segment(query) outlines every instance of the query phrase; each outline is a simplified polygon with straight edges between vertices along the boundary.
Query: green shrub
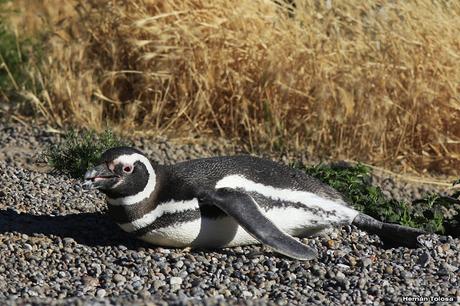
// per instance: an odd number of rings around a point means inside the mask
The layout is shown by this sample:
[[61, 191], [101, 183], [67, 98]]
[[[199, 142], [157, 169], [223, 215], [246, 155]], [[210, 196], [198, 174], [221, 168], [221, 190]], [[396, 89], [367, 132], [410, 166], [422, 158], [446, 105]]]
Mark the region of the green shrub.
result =
[[51, 166], [57, 171], [61, 173], [66, 174], [74, 178], [81, 178], [87, 169], [95, 165], [95, 164], [99, 159], [101, 154], [107, 149], [119, 146], [130, 145], [118, 137], [108, 130], [101, 134], [91, 131], [78, 132], [72, 129], [71, 128], [64, 136], [61, 142], [48, 147], [44, 154]]
[[355, 166], [327, 165], [320, 164], [316, 166], [308, 167], [301, 165], [294, 165], [343, 193], [352, 205], [358, 210], [379, 220], [392, 223], [398, 223], [407, 226], [421, 228], [429, 232], [435, 232], [441, 234], [450, 234], [454, 236], [459, 236], [460, 214], [460, 202], [457, 198], [460, 194], [455, 194], [451, 196], [442, 196], [438, 194], [428, 194], [423, 198], [410, 203], [393, 199], [389, 199], [385, 196], [380, 188], [371, 184], [371, 172], [369, 168], [363, 165], [359, 164]]

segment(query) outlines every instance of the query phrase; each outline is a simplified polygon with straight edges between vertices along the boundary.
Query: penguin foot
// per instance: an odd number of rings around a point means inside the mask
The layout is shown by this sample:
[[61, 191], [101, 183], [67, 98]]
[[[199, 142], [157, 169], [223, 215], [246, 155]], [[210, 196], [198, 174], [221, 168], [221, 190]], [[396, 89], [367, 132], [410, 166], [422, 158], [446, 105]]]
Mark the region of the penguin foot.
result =
[[399, 225], [397, 224], [385, 223], [377, 220], [367, 215], [361, 213], [353, 220], [352, 224], [363, 230], [372, 234], [378, 235], [387, 246], [404, 246], [412, 248], [416, 247], [418, 242], [417, 237], [423, 234], [426, 234], [426, 232], [422, 230]]

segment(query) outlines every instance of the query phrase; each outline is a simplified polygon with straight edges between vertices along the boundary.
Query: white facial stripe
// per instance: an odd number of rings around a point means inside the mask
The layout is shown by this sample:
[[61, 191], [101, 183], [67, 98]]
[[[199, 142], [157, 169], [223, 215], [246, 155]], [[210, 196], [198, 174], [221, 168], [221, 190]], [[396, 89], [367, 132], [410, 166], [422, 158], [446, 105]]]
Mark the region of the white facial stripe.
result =
[[140, 154], [136, 153], [135, 154], [123, 155], [114, 160], [114, 164], [120, 163], [125, 164], [133, 164], [138, 161], [144, 164], [148, 172], [149, 176], [148, 181], [146, 185], [143, 190], [138, 193], [134, 195], [121, 198], [114, 199], [110, 198], [107, 199], [108, 203], [112, 205], [117, 205], [127, 206], [135, 204], [149, 197], [155, 188], [156, 181], [156, 177], [155, 172], [149, 160], [144, 156]]
[[355, 217], [359, 214], [359, 212], [342, 204], [338, 201], [329, 200], [310, 192], [287, 189], [280, 189], [254, 182], [242, 176], [236, 175], [231, 175], [225, 177], [217, 182], [215, 188], [222, 188], [226, 187], [235, 189], [240, 188], [248, 192], [255, 192], [272, 199], [277, 200], [303, 204], [309, 207], [317, 207], [329, 211], [335, 210], [339, 215], [346, 217], [352, 222]]
[[152, 223], [158, 218], [168, 213], [177, 213], [188, 210], [193, 209], [198, 209], [199, 207], [197, 198], [193, 198], [193, 199], [185, 201], [177, 201], [173, 200], [159, 204], [155, 209], [150, 212], [146, 214], [141, 218], [131, 222], [120, 224], [119, 225], [122, 229], [128, 232], [132, 232], [147, 226]]

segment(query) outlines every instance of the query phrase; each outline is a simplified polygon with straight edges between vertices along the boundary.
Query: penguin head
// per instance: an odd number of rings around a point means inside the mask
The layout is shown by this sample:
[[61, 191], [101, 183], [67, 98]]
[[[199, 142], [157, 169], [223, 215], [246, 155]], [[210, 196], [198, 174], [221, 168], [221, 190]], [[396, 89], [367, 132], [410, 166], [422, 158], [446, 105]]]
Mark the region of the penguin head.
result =
[[155, 172], [150, 161], [143, 153], [136, 149], [128, 147], [116, 147], [108, 150], [103, 153], [97, 166], [87, 171], [84, 177], [85, 181], [84, 188], [96, 188], [107, 195], [109, 199], [118, 200], [123, 202], [123, 199], [131, 197], [131, 202], [133, 197], [142, 197], [147, 193], [147, 197], [153, 191], [155, 184]]

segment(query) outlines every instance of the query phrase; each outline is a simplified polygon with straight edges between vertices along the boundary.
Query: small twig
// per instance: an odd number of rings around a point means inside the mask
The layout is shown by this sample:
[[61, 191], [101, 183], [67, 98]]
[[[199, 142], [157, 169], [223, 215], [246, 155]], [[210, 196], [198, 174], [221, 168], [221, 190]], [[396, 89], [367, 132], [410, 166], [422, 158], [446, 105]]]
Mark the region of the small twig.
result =
[[0, 53], [0, 59], [2, 63], [1, 62], [0, 69], [2, 68], [5, 69], [9, 77], [15, 88], [15, 90], [19, 90], [19, 87], [14, 78], [5, 61], [2, 55]]
[[19, 116], [15, 115], [11, 115], [11, 119], [12, 119], [18, 122], [24, 126], [26, 126], [26, 127], [30, 125], [30, 122], [29, 124], [27, 123], [22, 119]]

